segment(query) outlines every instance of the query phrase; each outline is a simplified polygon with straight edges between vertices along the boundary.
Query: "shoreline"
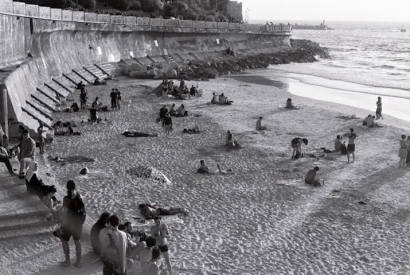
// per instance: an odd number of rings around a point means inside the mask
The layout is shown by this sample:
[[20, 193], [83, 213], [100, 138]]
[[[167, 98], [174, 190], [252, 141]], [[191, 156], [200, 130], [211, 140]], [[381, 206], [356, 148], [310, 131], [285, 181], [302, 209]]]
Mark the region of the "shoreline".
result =
[[[156, 202], [163, 206], [182, 206], [191, 214], [169, 223], [171, 233], [170, 248], [174, 274], [287, 274], [291, 272], [300, 274], [323, 273], [353, 274], [359, 270], [364, 274], [385, 274], [399, 261], [406, 263], [410, 241], [403, 237], [408, 230], [406, 209], [410, 206], [409, 191], [410, 169], [398, 169], [398, 144], [403, 128], [410, 129], [410, 123], [385, 116], [384, 128], [372, 129], [361, 127], [361, 120], [344, 120], [336, 117], [341, 114], [362, 116], [366, 111], [353, 107], [295, 96], [277, 87], [237, 81], [229, 76], [200, 83], [200, 88], [205, 90], [202, 97], [184, 101], [161, 98], [148, 93], [147, 85], [154, 89], [161, 81], [156, 80], [110, 81], [107, 86], [89, 86], [89, 101], [98, 96], [107, 105], [110, 88], [118, 87], [123, 97], [121, 110], [99, 113], [109, 121], [98, 124], [79, 123], [76, 130], [83, 133], [77, 137], [56, 137], [54, 144], [46, 148], [46, 155], [63, 157], [81, 155], [95, 159], [95, 163], [50, 163], [60, 186], [70, 179], [75, 179], [89, 211], [97, 216], [104, 211], [116, 213], [125, 221], [136, 214], [139, 202]], [[357, 142], [357, 158], [355, 164], [348, 164], [345, 156], [331, 154], [328, 158], [305, 158], [290, 160], [290, 140], [297, 136], [309, 138], [308, 152], [323, 147], [332, 148], [334, 137], [348, 131], [353, 126], [359, 135]], [[175, 129], [169, 138], [164, 137], [161, 128], [155, 121], [159, 108], [164, 104], [184, 104], [191, 116], [174, 119]], [[152, 165], [164, 173], [173, 183], [167, 186], [126, 174], [125, 170], [143, 164]], [[218, 162], [224, 169], [233, 168], [234, 175], [201, 175], [195, 173], [200, 159], [204, 159], [212, 170]], [[316, 188], [305, 185], [303, 179], [307, 170], [320, 165], [320, 178], [326, 181], [325, 187]], [[223, 147], [226, 130], [231, 130], [242, 146], [241, 150], [228, 151]], [[212, 92], [223, 92], [235, 103], [229, 106], [209, 105]], [[84, 111], [77, 113], [56, 113], [56, 120], [68, 121], [73, 119], [77, 122], [88, 118], [90, 113]], [[158, 138], [126, 138], [121, 135], [126, 129], [160, 134]], [[270, 131], [259, 133], [254, 130], [256, 120], [260, 115]], [[287, 110], [280, 108], [291, 95], [300, 110]], [[181, 134], [182, 128], [192, 128], [197, 123], [203, 132], [199, 135]], [[77, 173], [86, 165], [91, 173], [83, 177]], [[403, 264], [402, 270], [410, 270], [410, 264]], [[357, 203], [365, 200], [366, 206]], [[384, 238], [379, 235], [384, 234], [390, 238]], [[78, 98], [78, 90], [73, 98]]]

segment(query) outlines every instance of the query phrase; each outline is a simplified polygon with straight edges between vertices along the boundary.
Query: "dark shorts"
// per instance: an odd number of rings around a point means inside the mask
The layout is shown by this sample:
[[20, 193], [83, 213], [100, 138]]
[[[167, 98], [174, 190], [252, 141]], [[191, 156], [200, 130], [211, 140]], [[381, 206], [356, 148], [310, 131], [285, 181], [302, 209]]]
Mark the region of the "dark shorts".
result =
[[158, 208], [157, 210], [159, 210], [159, 214], [162, 215], [171, 215], [170, 211], [166, 209], [162, 208]]
[[168, 252], [168, 246], [166, 245], [162, 246], [158, 246], [158, 247], [162, 253], [167, 252]]
[[347, 152], [354, 152], [355, 150], [355, 144], [348, 144], [347, 150], [349, 151]]
[[68, 228], [64, 228], [62, 229], [61, 238], [64, 241], [69, 241], [71, 237], [72, 236], [75, 241], [77, 241], [81, 239], [82, 231], [82, 225], [80, 226], [72, 227]]

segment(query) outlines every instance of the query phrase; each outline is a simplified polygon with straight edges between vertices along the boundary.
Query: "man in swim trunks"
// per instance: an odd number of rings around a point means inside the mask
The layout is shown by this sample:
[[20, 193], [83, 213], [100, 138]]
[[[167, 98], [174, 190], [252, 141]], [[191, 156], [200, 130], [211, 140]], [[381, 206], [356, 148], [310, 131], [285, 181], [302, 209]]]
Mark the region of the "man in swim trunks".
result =
[[154, 218], [155, 224], [155, 225], [151, 227], [151, 235], [155, 237], [157, 241], [156, 243], [160, 250], [163, 255], [167, 265], [168, 273], [172, 275], [172, 271], [170, 262], [168, 245], [167, 240], [166, 238], [169, 237], [169, 232], [168, 228], [166, 224], [162, 223], [161, 219], [162, 218], [158, 216]]
[[350, 128], [350, 132], [343, 135], [347, 137], [348, 137], [348, 149], [347, 147], [348, 152], [347, 156], [348, 160], [348, 163], [350, 163], [350, 154], [352, 154], [352, 163], [354, 162], [355, 158], [355, 139], [357, 138], [357, 134], [355, 133], [353, 128]]

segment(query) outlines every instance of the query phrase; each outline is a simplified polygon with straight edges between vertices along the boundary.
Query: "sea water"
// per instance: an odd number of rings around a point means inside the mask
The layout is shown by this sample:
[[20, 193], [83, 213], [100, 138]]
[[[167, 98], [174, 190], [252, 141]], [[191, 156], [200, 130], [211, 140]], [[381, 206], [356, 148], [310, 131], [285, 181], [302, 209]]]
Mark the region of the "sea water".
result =
[[[321, 59], [314, 63], [298, 63], [270, 66], [272, 80], [283, 77], [292, 79], [288, 88], [289, 92], [304, 96], [335, 102], [371, 110], [375, 110], [377, 97], [382, 95], [384, 112], [402, 119], [410, 114], [410, 22], [405, 23], [393, 22], [329, 22], [325, 24], [335, 30], [293, 30], [293, 39], [310, 39], [329, 49], [332, 59]], [[316, 93], [312, 86], [322, 87]], [[407, 29], [407, 32], [401, 32], [400, 29]], [[333, 100], [328, 100], [330, 95]]]

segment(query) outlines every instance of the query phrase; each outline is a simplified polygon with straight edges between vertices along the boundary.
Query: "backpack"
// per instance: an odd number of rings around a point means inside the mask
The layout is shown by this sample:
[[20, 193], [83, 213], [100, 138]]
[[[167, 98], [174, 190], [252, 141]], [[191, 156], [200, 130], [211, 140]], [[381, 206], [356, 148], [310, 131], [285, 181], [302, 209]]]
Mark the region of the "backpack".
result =
[[86, 216], [85, 206], [82, 199], [79, 195], [76, 195], [71, 201], [68, 207], [69, 211], [71, 215], [72, 220], [74, 220], [74, 221], [82, 224], [85, 222]]
[[111, 234], [107, 234], [109, 238], [110, 242], [108, 246], [107, 247], [103, 261], [105, 267], [111, 270], [116, 270], [120, 268], [120, 261], [119, 252], [117, 247], [114, 242], [113, 237]]

